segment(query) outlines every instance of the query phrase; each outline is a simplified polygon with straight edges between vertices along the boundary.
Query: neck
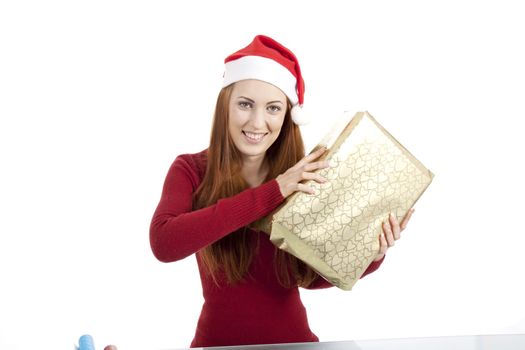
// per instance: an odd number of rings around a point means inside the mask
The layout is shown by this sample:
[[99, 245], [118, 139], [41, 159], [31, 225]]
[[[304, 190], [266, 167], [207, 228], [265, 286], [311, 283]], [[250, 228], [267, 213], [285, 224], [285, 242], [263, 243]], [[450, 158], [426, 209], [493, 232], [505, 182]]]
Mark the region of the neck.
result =
[[264, 156], [260, 157], [247, 157], [243, 159], [242, 176], [246, 180], [250, 187], [256, 187], [263, 183], [267, 175], [268, 171], [266, 162], [264, 160]]

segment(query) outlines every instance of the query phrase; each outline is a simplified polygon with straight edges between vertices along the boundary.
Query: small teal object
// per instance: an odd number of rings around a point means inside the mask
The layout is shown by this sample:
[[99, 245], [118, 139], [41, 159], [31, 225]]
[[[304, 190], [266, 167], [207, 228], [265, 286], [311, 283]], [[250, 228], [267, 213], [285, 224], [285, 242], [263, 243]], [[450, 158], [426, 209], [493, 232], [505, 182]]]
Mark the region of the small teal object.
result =
[[85, 334], [87, 335], [82, 335], [79, 339], [79, 350], [95, 350], [94, 343], [93, 339], [91, 335]]

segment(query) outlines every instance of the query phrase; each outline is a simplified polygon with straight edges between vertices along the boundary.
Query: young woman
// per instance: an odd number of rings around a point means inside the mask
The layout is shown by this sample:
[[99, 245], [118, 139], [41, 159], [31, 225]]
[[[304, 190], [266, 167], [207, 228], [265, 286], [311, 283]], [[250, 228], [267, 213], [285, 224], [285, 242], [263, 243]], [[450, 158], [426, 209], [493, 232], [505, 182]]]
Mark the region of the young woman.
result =
[[[168, 172], [160, 201], [151, 222], [150, 237], [152, 251], [159, 261], [174, 262], [196, 253], [205, 300], [191, 347], [221, 346], [319, 341], [317, 336], [310, 330], [305, 309], [300, 299], [298, 287], [314, 289], [332, 286], [298, 259], [278, 249], [270, 242], [267, 234], [257, 230], [253, 223], [267, 215], [296, 190], [315, 195], [312, 188], [304, 184], [304, 180], [327, 181], [315, 171], [330, 166], [324, 161], [317, 160], [326, 151], [322, 149], [306, 156], [299, 128], [304, 94], [304, 84], [297, 59], [292, 52], [271, 38], [259, 35], [246, 47], [227, 57], [225, 61], [224, 86], [218, 96], [209, 148], [196, 154], [184, 154], [177, 157]], [[410, 218], [411, 211], [400, 225], [394, 217], [383, 225], [383, 233], [380, 237], [380, 251], [363, 276], [377, 269], [383, 260], [387, 248], [393, 245]]]

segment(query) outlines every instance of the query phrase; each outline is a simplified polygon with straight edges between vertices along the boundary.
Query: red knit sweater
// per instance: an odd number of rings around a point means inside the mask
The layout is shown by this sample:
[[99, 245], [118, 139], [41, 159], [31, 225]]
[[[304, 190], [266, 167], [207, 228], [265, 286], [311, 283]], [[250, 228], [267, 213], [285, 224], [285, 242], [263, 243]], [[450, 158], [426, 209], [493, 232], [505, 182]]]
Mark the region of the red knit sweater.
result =
[[[203, 291], [204, 302], [191, 347], [224, 346], [318, 341], [317, 336], [309, 328], [306, 311], [301, 301], [298, 288], [284, 288], [279, 284], [274, 271], [274, 254], [277, 248], [270, 242], [267, 234], [249, 229], [246, 233], [252, 235], [252, 247], [256, 250], [249, 272], [249, 277], [234, 285], [229, 285], [223, 276], [219, 275], [219, 288], [205, 272], [201, 260], [197, 257]], [[150, 230], [150, 241], [152, 250], [156, 258], [163, 262], [170, 262], [182, 259], [194, 253], [227, 235], [267, 215], [284, 201], [276, 180], [269, 181], [255, 188], [248, 189], [232, 197], [220, 200], [210, 207], [192, 211], [192, 194], [198, 187], [202, 180], [206, 167], [206, 150], [196, 154], [189, 154], [178, 156], [170, 168], [165, 181], [161, 198], [152, 220]], [[308, 288], [314, 289], [331, 287], [329, 283], [320, 277]], [[363, 276], [377, 269], [383, 260], [370, 264]]]

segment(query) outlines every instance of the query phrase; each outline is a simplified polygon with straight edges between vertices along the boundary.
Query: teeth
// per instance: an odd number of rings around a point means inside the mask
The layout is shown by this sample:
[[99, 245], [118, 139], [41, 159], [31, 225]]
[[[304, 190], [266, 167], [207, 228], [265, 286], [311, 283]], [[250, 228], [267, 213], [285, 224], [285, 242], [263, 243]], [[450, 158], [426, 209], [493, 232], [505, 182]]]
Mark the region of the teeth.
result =
[[262, 136], [263, 138], [265, 134], [263, 133], [264, 134], [259, 134], [247, 132], [246, 131], [244, 132], [246, 136], [253, 140], [258, 140], [262, 139]]

